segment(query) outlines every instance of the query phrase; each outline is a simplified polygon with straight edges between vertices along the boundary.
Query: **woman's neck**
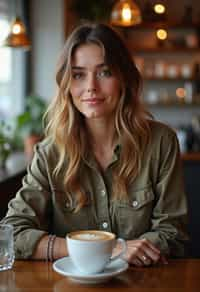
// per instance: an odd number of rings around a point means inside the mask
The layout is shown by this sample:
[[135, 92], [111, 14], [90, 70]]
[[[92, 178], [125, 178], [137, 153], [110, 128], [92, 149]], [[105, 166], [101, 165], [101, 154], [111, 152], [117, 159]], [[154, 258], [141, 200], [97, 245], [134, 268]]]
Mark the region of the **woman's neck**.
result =
[[97, 161], [101, 167], [103, 169], [104, 169], [108, 166], [112, 159], [113, 153], [113, 151], [118, 141], [115, 128], [113, 123], [106, 123], [108, 122], [97, 120], [99, 121], [93, 121], [89, 123], [87, 123], [87, 127], [89, 135], [90, 144]]
[[114, 123], [108, 123], [103, 120], [104, 121], [100, 120], [96, 121], [97, 120], [94, 120], [89, 123], [87, 123], [87, 127], [89, 135], [90, 143], [93, 149], [100, 150], [102, 150], [108, 148], [113, 149], [113, 147], [115, 147], [117, 141], [116, 132], [115, 128]]

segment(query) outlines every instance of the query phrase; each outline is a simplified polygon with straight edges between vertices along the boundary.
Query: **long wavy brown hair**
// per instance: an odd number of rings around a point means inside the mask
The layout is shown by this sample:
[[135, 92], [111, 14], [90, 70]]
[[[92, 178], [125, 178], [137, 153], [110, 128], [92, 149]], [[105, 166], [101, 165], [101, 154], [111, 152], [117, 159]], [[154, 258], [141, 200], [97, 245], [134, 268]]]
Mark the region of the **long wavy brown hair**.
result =
[[72, 101], [70, 92], [71, 70], [71, 62], [74, 52], [80, 45], [94, 43], [103, 48], [104, 54], [105, 62], [119, 78], [122, 86], [121, 96], [117, 108], [115, 118], [115, 125], [116, 133], [121, 145], [120, 150], [119, 162], [113, 168], [113, 174], [112, 195], [114, 200], [127, 199], [127, 193], [128, 187], [134, 180], [140, 172], [142, 157], [146, 146], [150, 139], [150, 130], [148, 121], [151, 116], [145, 109], [140, 100], [140, 96], [142, 85], [142, 80], [140, 74], [135, 65], [131, 55], [118, 33], [108, 26], [103, 24], [84, 24], [75, 29], [67, 39], [59, 60], [56, 77], [58, 88], [57, 94], [50, 104], [46, 114], [47, 123], [46, 130], [46, 134], [57, 148], [58, 152], [58, 161], [54, 171], [55, 177], [60, 172], [64, 165], [66, 165], [64, 181], [66, 192], [72, 201], [76, 200], [76, 212], [85, 205], [87, 199], [86, 192], [81, 181], [81, 172], [84, 161], [88, 155], [89, 141], [83, 115], [77, 110]]

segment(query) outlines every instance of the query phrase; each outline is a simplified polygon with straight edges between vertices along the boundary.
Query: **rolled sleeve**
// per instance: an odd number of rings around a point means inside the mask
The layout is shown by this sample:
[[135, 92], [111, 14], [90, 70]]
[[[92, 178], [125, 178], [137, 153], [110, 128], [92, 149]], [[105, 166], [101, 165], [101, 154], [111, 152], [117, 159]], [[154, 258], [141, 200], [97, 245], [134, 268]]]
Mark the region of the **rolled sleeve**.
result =
[[171, 132], [163, 138], [159, 156], [159, 169], [154, 191], [156, 195], [156, 200], [152, 215], [151, 226], [151, 230], [140, 237], [141, 238], [146, 238], [153, 242], [157, 246], [158, 246], [163, 253], [168, 255], [177, 257], [184, 256], [185, 252], [185, 244], [188, 240], [187, 229], [187, 202], [183, 184], [183, 180], [179, 146], [175, 133]]
[[9, 202], [8, 207], [8, 211], [5, 217], [1, 222], [12, 224], [14, 228], [14, 241], [15, 255], [17, 259], [22, 259], [30, 258], [32, 255], [37, 243], [44, 234], [48, 233], [50, 223], [50, 219], [51, 199], [49, 187], [48, 177], [45, 166], [45, 161], [42, 156], [42, 155], [38, 145], [35, 150], [35, 154], [33, 160], [31, 164], [27, 170], [27, 174], [23, 180], [23, 185], [16, 195], [16, 197]]

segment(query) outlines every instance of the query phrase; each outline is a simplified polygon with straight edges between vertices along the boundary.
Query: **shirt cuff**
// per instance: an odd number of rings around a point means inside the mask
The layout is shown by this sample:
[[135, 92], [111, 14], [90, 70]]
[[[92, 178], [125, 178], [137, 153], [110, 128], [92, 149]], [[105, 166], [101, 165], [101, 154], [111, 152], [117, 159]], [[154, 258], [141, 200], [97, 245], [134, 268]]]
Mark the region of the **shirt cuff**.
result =
[[15, 258], [18, 259], [26, 259], [31, 258], [32, 255], [34, 251], [38, 241], [45, 235], [47, 234], [47, 232], [39, 230], [33, 229], [29, 229], [21, 232], [16, 236], [14, 244], [15, 254]]

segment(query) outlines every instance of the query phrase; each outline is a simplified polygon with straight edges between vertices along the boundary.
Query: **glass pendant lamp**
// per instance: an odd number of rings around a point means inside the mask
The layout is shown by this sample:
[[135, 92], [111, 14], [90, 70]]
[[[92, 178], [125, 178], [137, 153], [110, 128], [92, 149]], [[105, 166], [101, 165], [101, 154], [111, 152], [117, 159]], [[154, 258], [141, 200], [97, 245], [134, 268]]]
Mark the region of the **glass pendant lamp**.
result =
[[[30, 41], [27, 35], [26, 28], [24, 23], [20, 17], [16, 17], [13, 22], [12, 22], [10, 27], [10, 31], [7, 37], [4, 41], [4, 46], [8, 46], [10, 47], [17, 48], [30, 49], [30, 45], [31, 45]], [[17, 15], [15, 13], [21, 11], [20, 6], [20, 2], [17, 0], [14, 1], [15, 5], [15, 8], [13, 14]]]
[[7, 46], [17, 48], [22, 48], [29, 49], [30, 47], [30, 41], [27, 36], [26, 31], [25, 25], [19, 17], [16, 17], [16, 18], [11, 25], [10, 32], [6, 39], [5, 38], [4, 45]]
[[111, 13], [111, 24], [119, 26], [124, 26], [126, 27], [135, 25], [140, 24], [142, 20], [141, 11], [137, 4], [134, 1], [130, 0], [119, 0], [113, 7]]

